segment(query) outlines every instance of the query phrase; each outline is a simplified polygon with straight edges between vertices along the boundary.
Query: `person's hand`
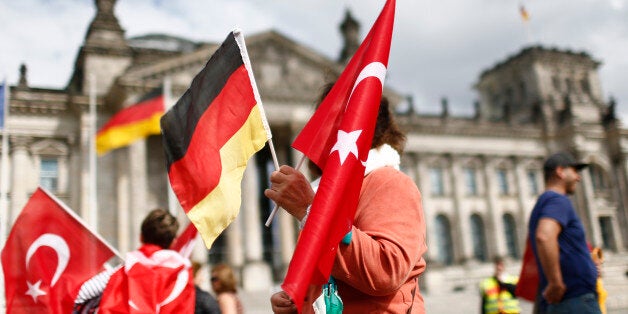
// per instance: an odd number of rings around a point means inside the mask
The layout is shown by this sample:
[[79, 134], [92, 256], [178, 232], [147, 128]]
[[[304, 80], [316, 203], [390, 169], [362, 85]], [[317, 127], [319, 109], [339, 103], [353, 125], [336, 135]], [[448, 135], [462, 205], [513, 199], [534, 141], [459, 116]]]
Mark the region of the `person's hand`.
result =
[[300, 221], [305, 216], [307, 208], [312, 202], [314, 197], [314, 192], [308, 181], [302, 173], [291, 167], [284, 165], [277, 171], [272, 172], [270, 179], [271, 184], [270, 188], [264, 191], [265, 196], [269, 198]]
[[547, 287], [545, 289], [542, 294], [543, 297], [549, 304], [558, 303], [561, 301], [566, 290], [566, 285], [565, 287], [564, 283], [560, 282], [561, 283], [555, 284], [549, 283]]
[[273, 312], [278, 314], [281, 313], [298, 313], [297, 308], [293, 301], [290, 298], [288, 294], [284, 291], [280, 291], [272, 295], [270, 300]]

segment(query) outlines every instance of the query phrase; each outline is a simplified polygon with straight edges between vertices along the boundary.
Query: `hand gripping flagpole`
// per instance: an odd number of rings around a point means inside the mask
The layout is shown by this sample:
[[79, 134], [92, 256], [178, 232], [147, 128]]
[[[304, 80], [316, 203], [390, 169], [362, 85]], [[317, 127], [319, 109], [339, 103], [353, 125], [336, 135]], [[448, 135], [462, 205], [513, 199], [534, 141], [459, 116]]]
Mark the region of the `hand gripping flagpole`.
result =
[[[274, 207], [267, 220], [265, 223], [265, 227], [269, 227], [277, 212], [279, 208], [278, 204], [275, 203]], [[298, 171], [304, 162], [306, 157], [304, 154], [299, 161], [295, 169]], [[279, 169], [278, 165], [276, 161], [276, 158], [272, 144], [272, 142], [270, 142], [271, 152], [273, 155], [274, 160], [275, 158], [275, 167], [277, 171]]]

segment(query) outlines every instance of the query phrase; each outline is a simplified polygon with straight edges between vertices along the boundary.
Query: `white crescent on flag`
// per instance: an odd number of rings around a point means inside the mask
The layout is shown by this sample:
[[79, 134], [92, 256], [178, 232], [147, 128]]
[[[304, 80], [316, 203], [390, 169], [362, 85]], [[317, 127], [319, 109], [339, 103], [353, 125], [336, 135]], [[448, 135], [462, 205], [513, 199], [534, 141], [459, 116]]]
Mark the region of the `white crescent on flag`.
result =
[[28, 265], [31, 258], [36, 251], [41, 247], [46, 246], [52, 248], [56, 252], [58, 260], [57, 267], [51, 282], [50, 287], [54, 286], [67, 266], [70, 256], [70, 251], [69, 247], [66, 242], [63, 238], [57, 235], [49, 233], [45, 233], [39, 237], [32, 243], [27, 251], [26, 258], [26, 269], [28, 269]]
[[[377, 78], [380, 82], [383, 90], [384, 82], [385, 78], [387, 69], [381, 62], [372, 62], [367, 65], [362, 69], [357, 78], [354, 84], [348, 100], [346, 105], [348, 106], [350, 100], [353, 93], [360, 82], [369, 77], [373, 77]], [[346, 112], [347, 107], [345, 107]]]

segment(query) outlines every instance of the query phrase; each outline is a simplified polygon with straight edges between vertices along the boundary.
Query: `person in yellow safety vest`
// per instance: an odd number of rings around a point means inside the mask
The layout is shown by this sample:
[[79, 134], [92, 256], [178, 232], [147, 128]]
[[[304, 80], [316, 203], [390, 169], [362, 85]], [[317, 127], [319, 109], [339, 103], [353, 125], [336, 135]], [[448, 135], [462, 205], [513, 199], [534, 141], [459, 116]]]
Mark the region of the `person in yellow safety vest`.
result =
[[600, 308], [601, 314], [606, 314], [607, 312], [606, 305], [606, 301], [608, 294], [607, 290], [604, 288], [602, 278], [602, 265], [604, 262], [604, 258], [602, 248], [598, 247], [593, 247], [591, 251], [591, 255], [595, 264], [597, 268], [598, 274], [596, 285], [596, 289], [598, 296], [598, 301]]
[[500, 257], [495, 257], [494, 262], [495, 270], [494, 275], [483, 280], [480, 285], [480, 289], [482, 297], [481, 313], [486, 314], [519, 314], [520, 312], [519, 302], [515, 296], [515, 291], [518, 277], [505, 274], [504, 271], [504, 260]]

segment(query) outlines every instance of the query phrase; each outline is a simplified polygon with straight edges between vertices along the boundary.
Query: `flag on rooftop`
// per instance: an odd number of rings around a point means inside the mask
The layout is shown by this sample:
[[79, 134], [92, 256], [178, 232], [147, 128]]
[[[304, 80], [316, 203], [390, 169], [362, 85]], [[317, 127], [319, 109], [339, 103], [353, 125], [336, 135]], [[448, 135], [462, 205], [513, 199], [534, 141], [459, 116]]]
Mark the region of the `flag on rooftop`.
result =
[[241, 201], [241, 181], [249, 158], [262, 148], [271, 137], [270, 131], [255, 82], [241, 31], [232, 31], [194, 79], [190, 87], [171, 109], [160, 119], [168, 174], [172, 188], [186, 214], [198, 230], [208, 249], [218, 236], [235, 218], [239, 212]]
[[364, 166], [371, 146], [386, 74], [394, 21], [395, 0], [388, 0], [370, 31], [332, 88], [312, 117], [294, 141], [292, 146], [305, 154], [324, 171], [306, 223], [300, 236], [282, 287], [294, 301], [300, 312], [309, 284], [322, 284], [328, 281], [339, 242], [347, 232], [351, 230], [365, 170]]
[[96, 148], [98, 155], [103, 155], [111, 150], [123, 147], [131, 144], [137, 140], [153, 135], [160, 134], [160, 130], [159, 121], [165, 110], [164, 97], [161, 88], [150, 92], [142, 97], [137, 103], [123, 109], [117, 113], [97, 132], [96, 139]]
[[524, 6], [522, 4], [520, 7], [520, 14], [523, 21], [525, 22], [529, 21], [530, 17], [528, 12]]

